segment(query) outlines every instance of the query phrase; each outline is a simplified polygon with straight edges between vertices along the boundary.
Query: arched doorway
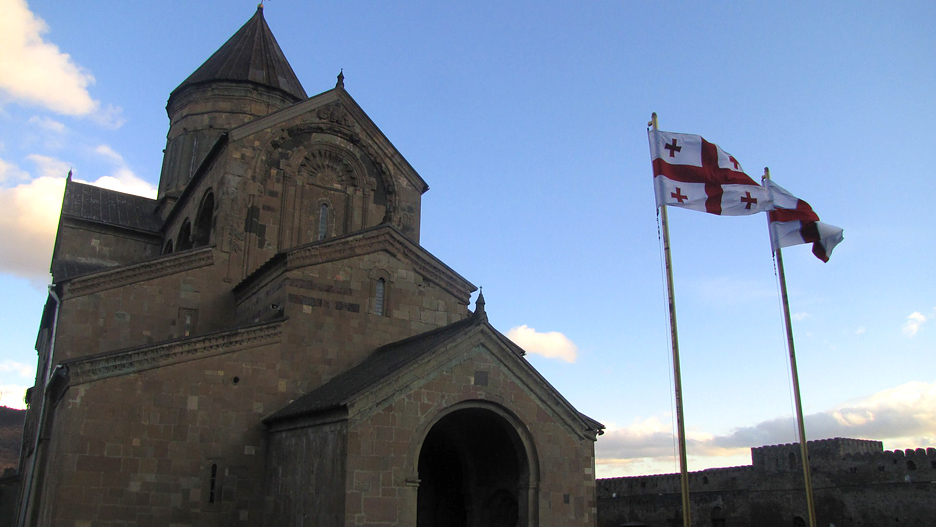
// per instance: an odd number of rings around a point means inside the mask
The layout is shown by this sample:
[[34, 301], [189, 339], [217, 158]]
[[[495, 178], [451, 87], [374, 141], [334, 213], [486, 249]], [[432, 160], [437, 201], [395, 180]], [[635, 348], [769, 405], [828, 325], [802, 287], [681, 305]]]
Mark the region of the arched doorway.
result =
[[417, 527], [511, 527], [529, 524], [531, 476], [529, 466], [529, 453], [514, 425], [497, 412], [481, 407], [466, 407], [449, 413], [437, 421], [426, 435], [419, 453], [418, 468], [419, 486], [417, 496]]

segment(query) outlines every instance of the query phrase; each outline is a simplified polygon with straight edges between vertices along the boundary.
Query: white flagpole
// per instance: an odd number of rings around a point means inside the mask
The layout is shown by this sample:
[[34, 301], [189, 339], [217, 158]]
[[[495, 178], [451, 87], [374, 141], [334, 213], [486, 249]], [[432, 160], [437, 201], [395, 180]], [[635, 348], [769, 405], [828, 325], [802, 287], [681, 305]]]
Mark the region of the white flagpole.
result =
[[[800, 447], [809, 521], [810, 527], [817, 527], [813, 494], [806, 437], [795, 355], [794, 342], [785, 276], [781, 248], [777, 247], [774, 253], [780, 285], [783, 312], [792, 377]], [[770, 180], [769, 168], [765, 167], [763, 179]], [[768, 232], [770, 236], [770, 219], [768, 214]]]
[[[671, 337], [676, 405], [677, 429], [681, 478], [681, 487], [683, 518], [683, 527], [691, 527], [687, 458], [680, 369], [674, 289], [668, 224], [667, 205], [660, 205], [660, 212], [661, 229], [663, 238], [666, 279]], [[653, 132], [658, 130], [657, 113], [653, 112], [651, 124]]]

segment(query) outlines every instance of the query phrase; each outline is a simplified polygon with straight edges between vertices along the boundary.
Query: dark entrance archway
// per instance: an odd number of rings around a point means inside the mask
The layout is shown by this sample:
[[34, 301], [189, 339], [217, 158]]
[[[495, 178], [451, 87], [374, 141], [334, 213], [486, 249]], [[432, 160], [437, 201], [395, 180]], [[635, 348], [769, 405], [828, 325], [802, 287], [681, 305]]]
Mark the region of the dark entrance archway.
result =
[[511, 527], [529, 524], [529, 492], [531, 485], [528, 453], [514, 426], [499, 414], [488, 409], [474, 407], [454, 411], [439, 419], [428, 432], [419, 453], [418, 472], [420, 480], [417, 497], [417, 527]]

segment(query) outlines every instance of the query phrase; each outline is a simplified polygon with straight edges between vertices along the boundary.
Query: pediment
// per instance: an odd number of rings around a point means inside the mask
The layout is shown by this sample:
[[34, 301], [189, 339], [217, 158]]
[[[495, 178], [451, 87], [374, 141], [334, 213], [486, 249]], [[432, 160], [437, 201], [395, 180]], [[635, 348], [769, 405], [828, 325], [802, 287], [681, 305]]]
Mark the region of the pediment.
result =
[[230, 141], [237, 141], [265, 131], [273, 133], [270, 148], [276, 148], [288, 141], [291, 136], [314, 133], [322, 133], [337, 136], [366, 151], [375, 162], [387, 164], [390, 172], [406, 179], [408, 184], [423, 194], [428, 189], [428, 185], [380, 130], [345, 89], [337, 87], [284, 109], [231, 130]]
[[411, 264], [415, 272], [467, 304], [471, 293], [476, 290], [475, 286], [419, 245], [414, 243], [391, 225], [384, 224], [348, 235], [311, 243], [293, 248], [280, 253], [255, 271], [234, 288], [236, 298], [247, 297], [270, 281], [273, 276], [312, 265], [347, 259], [378, 252], [385, 252], [397, 259]]
[[[532, 398], [541, 411], [552, 416], [572, 433], [593, 440], [605, 426], [579, 412], [522, 357], [526, 353], [491, 326], [483, 312], [456, 323], [382, 347], [361, 363], [297, 400], [265, 419], [265, 423], [273, 429], [299, 427], [316, 422], [318, 416], [326, 415], [332, 418], [337, 415], [352, 422], [364, 419], [440, 376], [476, 363], [482, 372], [494, 367], [515, 386]], [[490, 393], [481, 396], [497, 400], [509, 400], [508, 395], [490, 387]], [[475, 384], [485, 384], [474, 378]]]

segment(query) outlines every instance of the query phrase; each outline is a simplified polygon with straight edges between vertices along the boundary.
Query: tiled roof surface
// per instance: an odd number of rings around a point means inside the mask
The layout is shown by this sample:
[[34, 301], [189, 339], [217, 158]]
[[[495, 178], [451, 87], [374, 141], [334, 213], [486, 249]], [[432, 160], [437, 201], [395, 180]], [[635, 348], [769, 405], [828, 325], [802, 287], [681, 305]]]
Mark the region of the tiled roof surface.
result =
[[469, 316], [460, 321], [378, 348], [372, 355], [356, 366], [337, 376], [320, 387], [294, 401], [267, 418], [264, 422], [269, 422], [332, 409], [345, 405], [356, 395], [371, 386], [393, 376], [393, 373], [437, 347], [463, 330], [481, 321], [481, 317]]
[[143, 197], [123, 193], [86, 184], [69, 181], [66, 186], [62, 209], [63, 216], [153, 233], [159, 233], [161, 222], [155, 211], [157, 201]]
[[280, 90], [300, 100], [308, 98], [304, 90], [264, 19], [262, 6], [258, 8], [254, 16], [246, 23], [220, 48], [193, 73], [174, 90], [170, 98], [186, 86], [213, 81], [243, 81], [252, 82]]
[[53, 281], [57, 283], [77, 276], [112, 268], [116, 266], [115, 264], [108, 264], [97, 262], [84, 262], [68, 260], [55, 259], [52, 263], [51, 270], [53, 277]]

